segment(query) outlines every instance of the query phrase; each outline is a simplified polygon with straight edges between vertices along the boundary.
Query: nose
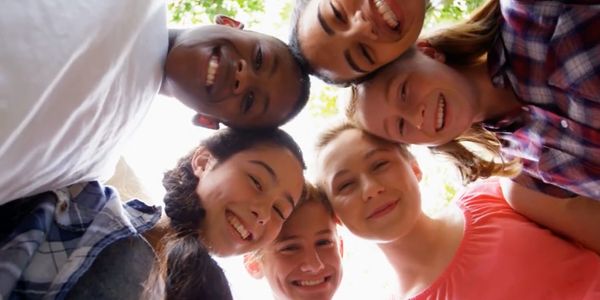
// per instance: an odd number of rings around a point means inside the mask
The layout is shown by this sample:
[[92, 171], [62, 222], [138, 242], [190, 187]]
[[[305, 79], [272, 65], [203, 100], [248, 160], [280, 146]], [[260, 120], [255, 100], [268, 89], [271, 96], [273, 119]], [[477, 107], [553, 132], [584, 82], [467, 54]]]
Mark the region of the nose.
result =
[[253, 73], [246, 60], [241, 58], [235, 63], [235, 71], [234, 82], [233, 93], [237, 95], [243, 93], [249, 86], [252, 79]]
[[371, 21], [367, 19], [362, 10], [357, 10], [354, 15], [350, 19], [350, 26], [348, 31], [348, 35], [356, 38], [360, 40], [368, 39], [373, 40], [377, 39], [378, 35]]
[[418, 104], [418, 105], [411, 107], [405, 109], [404, 112], [403, 116], [404, 120], [411, 124], [413, 126], [418, 129], [421, 129], [424, 121], [425, 109], [425, 105], [423, 104]]
[[371, 200], [381, 194], [385, 190], [384, 187], [374, 178], [366, 177], [364, 178], [363, 191], [363, 199], [365, 202]]
[[324, 265], [317, 251], [316, 251], [312, 249], [305, 251], [303, 262], [300, 268], [302, 272], [312, 273], [316, 273], [324, 269]]
[[268, 223], [270, 219], [271, 215], [270, 213], [271, 209], [271, 204], [266, 201], [255, 201], [254, 205], [252, 205], [251, 210], [250, 208], [252, 214], [255, 218], [255, 221], [260, 225], [264, 225]]

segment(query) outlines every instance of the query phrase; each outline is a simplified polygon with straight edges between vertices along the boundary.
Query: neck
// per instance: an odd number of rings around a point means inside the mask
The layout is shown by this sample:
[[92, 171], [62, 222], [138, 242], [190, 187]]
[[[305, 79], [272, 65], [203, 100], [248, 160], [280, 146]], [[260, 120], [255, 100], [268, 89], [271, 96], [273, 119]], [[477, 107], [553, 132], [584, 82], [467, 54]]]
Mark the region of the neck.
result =
[[511, 87], [504, 88], [500, 87], [496, 87], [493, 85], [488, 72], [487, 65], [484, 63], [480, 63], [475, 65], [466, 67], [458, 67], [457, 69], [469, 80], [474, 83], [476, 91], [476, 96], [480, 105], [479, 113], [475, 120], [477, 122], [500, 117], [522, 106], [521, 105]]
[[422, 214], [411, 231], [400, 239], [378, 245], [385, 255], [396, 273], [401, 293], [409, 296], [421, 291], [433, 283], [451, 262], [463, 236], [463, 217], [459, 215], [457, 209], [450, 209], [448, 213], [437, 218], [431, 218]]

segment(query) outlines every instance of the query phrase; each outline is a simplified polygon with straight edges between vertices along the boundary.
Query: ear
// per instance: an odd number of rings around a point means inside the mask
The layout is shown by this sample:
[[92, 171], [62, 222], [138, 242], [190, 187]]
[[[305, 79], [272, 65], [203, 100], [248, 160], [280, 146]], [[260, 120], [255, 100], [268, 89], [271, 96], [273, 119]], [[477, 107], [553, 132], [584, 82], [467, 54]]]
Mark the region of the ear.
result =
[[200, 178], [207, 166], [209, 161], [213, 158], [211, 154], [205, 147], [201, 146], [195, 150], [191, 160], [192, 168], [196, 177]]
[[202, 127], [209, 129], [213, 129], [214, 130], [219, 129], [219, 121], [211, 117], [204, 115], [198, 113], [193, 117], [192, 122], [194, 125]]
[[227, 26], [237, 29], [243, 30], [244, 26], [244, 24], [239, 21], [227, 16], [223, 15], [217, 15], [214, 20], [215, 24]]
[[444, 63], [445, 63], [445, 54], [442, 52], [433, 47], [428, 40], [419, 40], [416, 44], [418, 50], [422, 53], [439, 62]]
[[264, 275], [262, 271], [262, 267], [261, 264], [256, 257], [251, 254], [245, 254], [243, 257], [243, 262], [245, 267], [247, 271], [253, 278], [257, 279], [261, 279]]
[[412, 159], [410, 163], [411, 164], [411, 168], [415, 176], [416, 177], [418, 182], [420, 182], [422, 178], [422, 172], [416, 160], [417, 159]]

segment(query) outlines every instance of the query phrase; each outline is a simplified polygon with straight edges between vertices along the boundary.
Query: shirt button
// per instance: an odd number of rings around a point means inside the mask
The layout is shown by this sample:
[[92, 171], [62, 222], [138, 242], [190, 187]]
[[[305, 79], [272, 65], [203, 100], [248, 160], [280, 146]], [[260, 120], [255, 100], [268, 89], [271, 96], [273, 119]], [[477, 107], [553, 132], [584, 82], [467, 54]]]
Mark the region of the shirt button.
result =
[[564, 128], [568, 128], [568, 123], [567, 121], [563, 119], [563, 120], [560, 121], [561, 126]]

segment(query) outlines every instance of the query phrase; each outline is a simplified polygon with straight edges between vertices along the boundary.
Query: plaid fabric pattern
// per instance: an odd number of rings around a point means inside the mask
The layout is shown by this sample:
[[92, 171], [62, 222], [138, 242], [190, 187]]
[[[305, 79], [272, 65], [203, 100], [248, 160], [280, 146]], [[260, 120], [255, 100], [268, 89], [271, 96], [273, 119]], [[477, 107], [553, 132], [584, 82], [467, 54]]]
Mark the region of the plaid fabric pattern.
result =
[[500, 34], [488, 56], [490, 74], [494, 84], [501, 87], [510, 86], [524, 105], [522, 110], [498, 120], [486, 121], [486, 127], [497, 134], [504, 144], [503, 153], [509, 157], [519, 157], [524, 162], [524, 173], [514, 180], [533, 189], [561, 197], [577, 194], [600, 200], [600, 5], [574, 5], [551, 1], [500, 0], [503, 22]]
[[64, 299], [71, 288], [92, 264], [97, 255], [107, 246], [120, 239], [142, 233], [156, 224], [162, 212], [159, 207], [150, 207], [137, 200], [122, 203], [113, 188], [103, 186], [96, 182], [89, 182], [11, 202], [1, 207], [2, 214], [15, 217], [12, 230], [4, 231], [9, 233], [0, 237], [0, 299]]

